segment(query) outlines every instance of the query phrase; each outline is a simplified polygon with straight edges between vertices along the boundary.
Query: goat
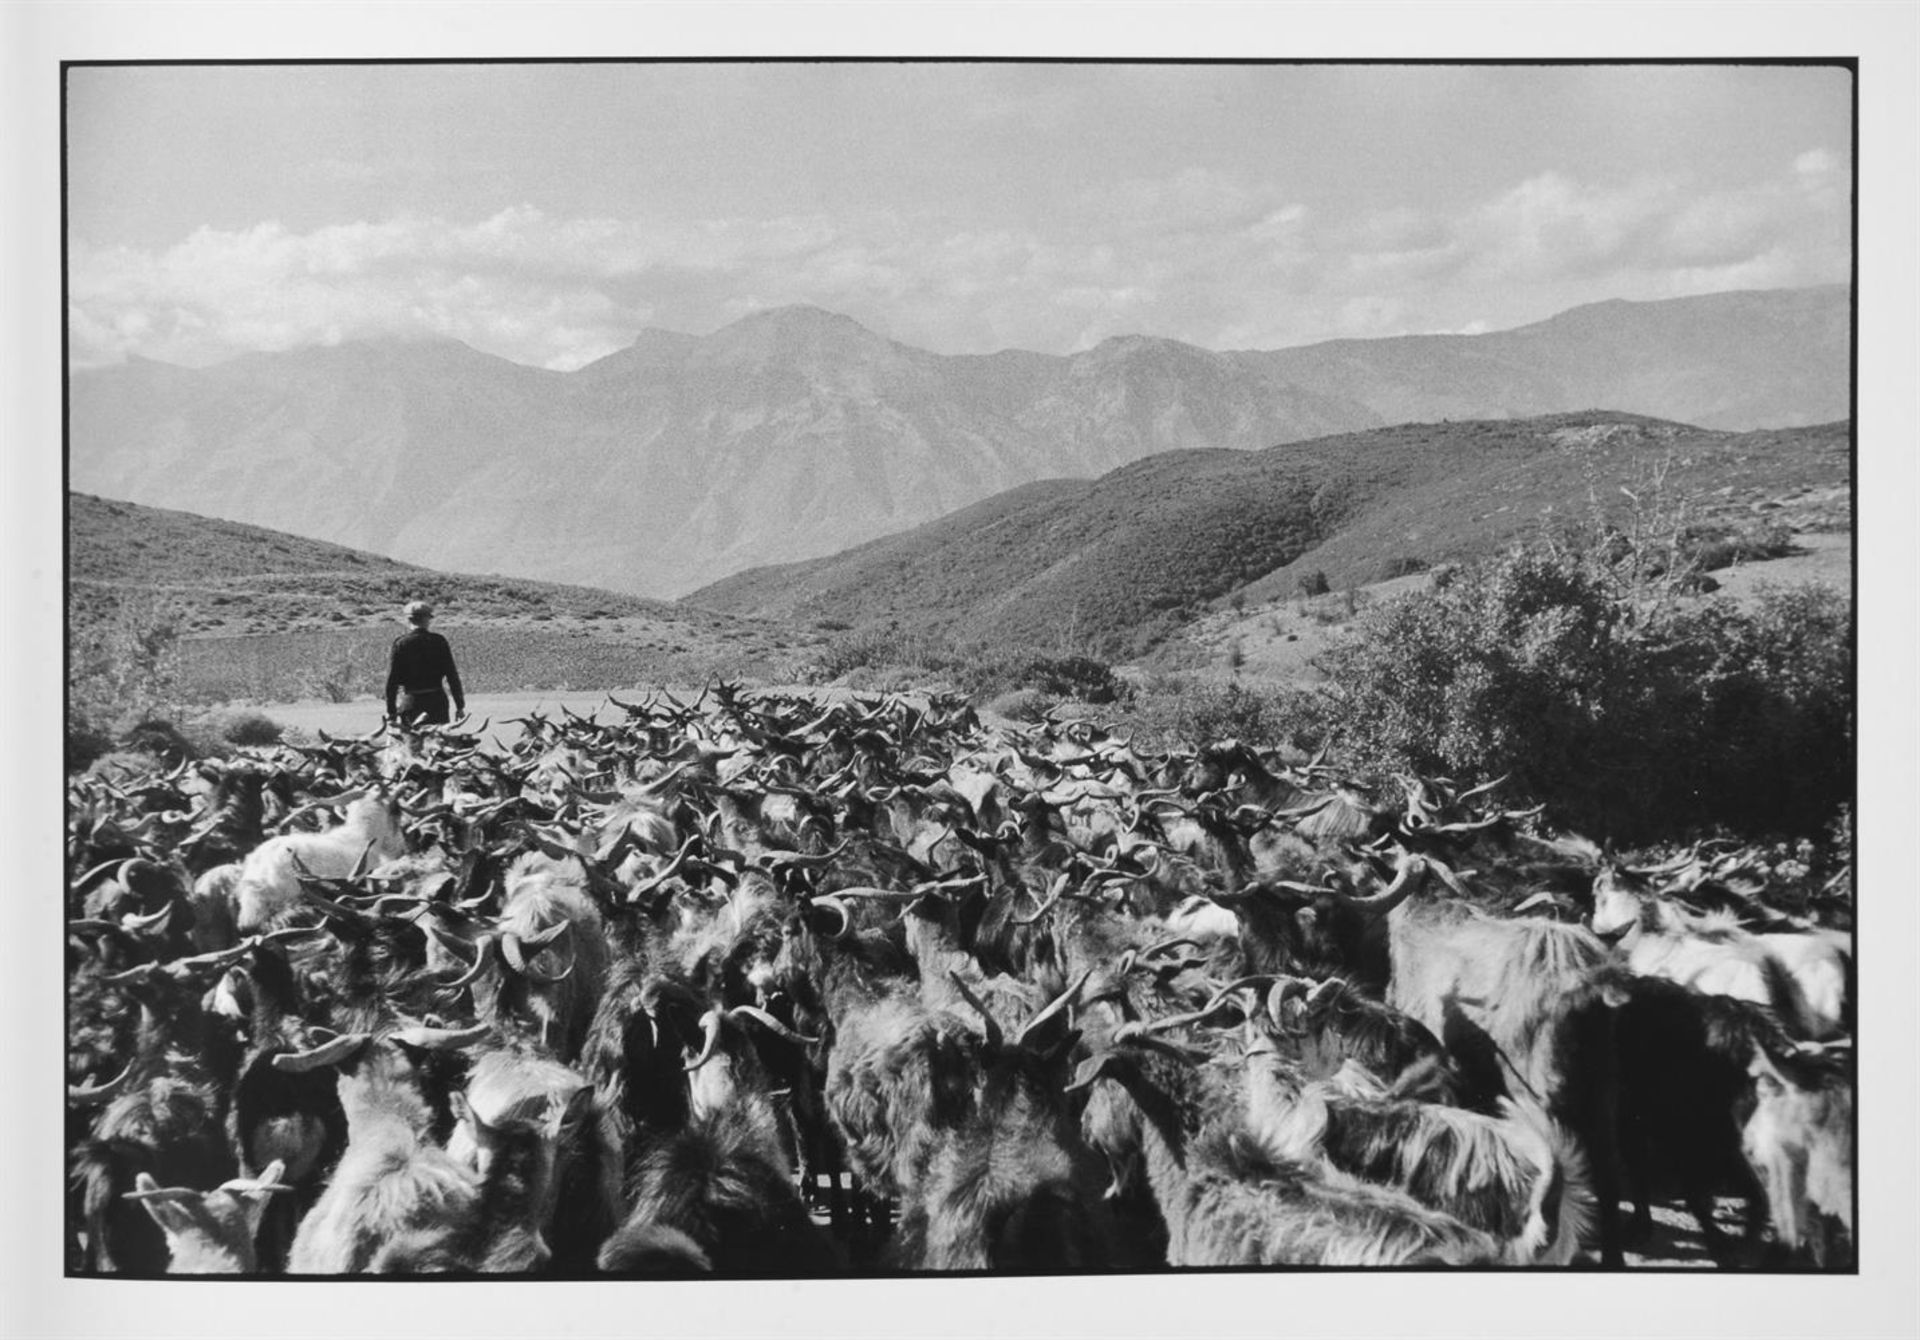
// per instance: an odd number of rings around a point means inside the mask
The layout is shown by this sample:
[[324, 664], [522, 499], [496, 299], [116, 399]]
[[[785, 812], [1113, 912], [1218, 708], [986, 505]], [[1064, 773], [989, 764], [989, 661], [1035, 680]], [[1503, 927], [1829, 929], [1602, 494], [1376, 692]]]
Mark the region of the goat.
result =
[[158, 1075], [113, 1097], [93, 1126], [92, 1134], [74, 1152], [71, 1175], [87, 1237], [85, 1263], [91, 1271], [156, 1275], [166, 1270], [166, 1247], [156, 1226], [123, 1199], [141, 1175], [156, 1175], [169, 1185], [204, 1185], [218, 1182], [233, 1171], [218, 1132], [217, 1097], [209, 1085], [176, 1075]]
[[374, 792], [334, 797], [327, 805], [347, 804], [343, 823], [319, 833], [297, 832], [270, 838], [245, 856], [233, 889], [236, 930], [244, 936], [275, 928], [301, 905], [300, 878], [351, 879], [381, 861], [402, 856], [406, 850], [397, 799]]
[[170, 1255], [169, 1274], [249, 1274], [257, 1271], [255, 1240], [269, 1200], [274, 1193], [292, 1190], [277, 1182], [283, 1166], [276, 1161], [265, 1168], [257, 1178], [233, 1179], [206, 1193], [184, 1188], [164, 1188], [145, 1171], [136, 1176], [137, 1189], [126, 1197], [139, 1202], [163, 1233]]
[[1281, 978], [1267, 998], [1267, 1011], [1279, 1048], [1302, 1066], [1308, 1078], [1331, 1078], [1348, 1060], [1357, 1063], [1403, 1096], [1415, 1095], [1458, 1107], [1466, 1085], [1453, 1058], [1425, 1025], [1398, 1010], [1363, 995], [1337, 976], [1315, 984], [1300, 978]]
[[502, 1025], [517, 1023], [530, 1027], [541, 1045], [559, 1060], [570, 1061], [579, 1053], [606, 983], [610, 953], [601, 912], [587, 891], [588, 873], [577, 857], [558, 859], [537, 852], [522, 856], [508, 872], [505, 905], [494, 931], [481, 938], [471, 967], [455, 985], [471, 985], [480, 1018]]
[[1078, 1034], [1065, 1024], [1066, 1014], [1087, 983], [1085, 974], [1023, 1024], [1018, 1034], [1008, 1039], [993, 1015], [956, 972], [954, 987], [981, 1019], [985, 1036], [976, 1054], [972, 1109], [955, 1124], [932, 1134], [933, 1148], [922, 1177], [906, 1196], [892, 1256], [898, 1267], [925, 1270], [1078, 1270], [1107, 1268], [1115, 1258], [1112, 1218], [1101, 1196], [1097, 1165], [1061, 1099], [1066, 1053]]
[[1078, 1092], [1103, 1081], [1123, 1087], [1140, 1113], [1149, 1178], [1168, 1233], [1169, 1266], [1271, 1265], [1372, 1266], [1495, 1263], [1506, 1255], [1500, 1241], [1390, 1189], [1328, 1179], [1300, 1162], [1275, 1159], [1238, 1126], [1216, 1128], [1189, 1142], [1167, 1097], [1148, 1081], [1131, 1056], [1107, 1049], [1082, 1062], [1069, 1089]]
[[1645, 875], [1608, 864], [1594, 881], [1592, 926], [1595, 934], [1613, 941], [1635, 973], [1665, 978], [1710, 994], [1729, 996], [1775, 1011], [1798, 1037], [1819, 1041], [1837, 1036], [1846, 1024], [1851, 963], [1844, 936], [1815, 932], [1756, 935], [1743, 929], [1732, 912], [1692, 915], [1674, 900], [1656, 895]]
[[1742, 1129], [1742, 1145], [1748, 1160], [1766, 1186], [1775, 1246], [1793, 1263], [1803, 1258], [1819, 1268], [1849, 1268], [1852, 1259], [1853, 1211], [1853, 1088], [1846, 1068], [1821, 1049], [1802, 1049], [1789, 1058], [1757, 1049], [1748, 1070], [1755, 1080], [1754, 1110]]
[[[482, 1269], [526, 1269], [544, 1262], [550, 1254], [546, 1239], [553, 1229], [560, 1190], [576, 1155], [591, 1104], [591, 1090], [586, 1080], [567, 1067], [545, 1057], [498, 1048], [484, 1052], [471, 1067], [465, 1092], [451, 1095], [457, 1122], [446, 1151], [488, 1180], [502, 1158], [515, 1166], [503, 1170], [526, 1203], [513, 1207], [525, 1222], [523, 1229], [504, 1222], [501, 1192], [483, 1190], [481, 1220], [494, 1220], [497, 1236], [517, 1241], [518, 1247], [503, 1249], [498, 1243], [481, 1252]], [[518, 1137], [529, 1131], [537, 1138], [529, 1142]]]
[[609, 1273], [757, 1275], [817, 1274], [837, 1268], [839, 1256], [830, 1239], [812, 1222], [796, 1189], [778, 1118], [751, 1048], [729, 1021], [752, 1018], [780, 1033], [785, 1028], [753, 1006], [726, 1012], [711, 1010], [703, 1021], [706, 1043], [691, 1067], [697, 1076], [687, 1126], [658, 1141], [641, 1156], [632, 1179], [632, 1208], [625, 1222], [600, 1250], [598, 1265]]
[[[412, 1065], [393, 1042], [375, 1041], [365, 1034], [347, 1034], [308, 1052], [277, 1056], [277, 1068], [293, 1071], [331, 1064], [339, 1067], [337, 1086], [348, 1129], [348, 1145], [324, 1192], [301, 1222], [288, 1257], [288, 1271], [298, 1274], [368, 1273], [391, 1241], [406, 1237], [409, 1268], [446, 1268], [441, 1249], [456, 1243], [481, 1201], [481, 1177], [432, 1141], [429, 1128], [433, 1117]], [[399, 1258], [389, 1252], [382, 1264], [394, 1268]]]
[[1565, 991], [1544, 1031], [1553, 1084], [1547, 1095], [1554, 1116], [1578, 1134], [1589, 1155], [1598, 1212], [1602, 1265], [1619, 1266], [1624, 1260], [1617, 1208], [1623, 1192], [1632, 1194], [1636, 1232], [1650, 1228], [1650, 1199], [1657, 1190], [1678, 1189], [1716, 1259], [1727, 1259], [1731, 1248], [1713, 1220], [1713, 1198], [1730, 1188], [1747, 1200], [1746, 1233], [1753, 1239], [1766, 1215], [1766, 1190], [1742, 1150], [1741, 1125], [1754, 1102], [1751, 1069], [1760, 1055], [1791, 1052], [1794, 1046], [1765, 1012], [1735, 999], [1705, 994], [1663, 979], [1640, 977], [1619, 965], [1607, 964], [1590, 971]]
[[1362, 1069], [1357, 1084], [1349, 1061], [1341, 1081], [1305, 1081], [1250, 1024], [1247, 1069], [1249, 1131], [1276, 1158], [1310, 1163], [1402, 1191], [1417, 1202], [1494, 1236], [1504, 1245], [1509, 1264], [1567, 1264], [1579, 1249], [1592, 1213], [1584, 1157], [1568, 1134], [1531, 1101], [1504, 1100], [1497, 1116], [1440, 1105], [1394, 1099]]

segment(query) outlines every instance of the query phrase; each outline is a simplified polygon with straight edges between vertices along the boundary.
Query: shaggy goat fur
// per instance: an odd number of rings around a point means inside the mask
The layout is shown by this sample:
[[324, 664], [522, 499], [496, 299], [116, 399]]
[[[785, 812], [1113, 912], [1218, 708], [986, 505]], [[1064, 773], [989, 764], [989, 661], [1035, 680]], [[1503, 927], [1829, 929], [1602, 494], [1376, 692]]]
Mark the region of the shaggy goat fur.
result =
[[349, 803], [342, 823], [323, 832], [297, 832], [270, 838], [247, 854], [233, 889], [236, 929], [243, 936], [274, 929], [301, 905], [300, 884], [301, 875], [324, 879], [345, 879], [358, 865], [365, 869], [406, 853], [398, 806], [394, 799], [368, 794]]
[[433, 1269], [443, 1245], [453, 1243], [480, 1200], [479, 1176], [432, 1142], [429, 1132], [432, 1113], [415, 1082], [413, 1071], [394, 1046], [373, 1042], [351, 1068], [343, 1068], [336, 1083], [350, 1134], [347, 1148], [322, 1195], [302, 1221], [289, 1254], [288, 1267], [292, 1273], [339, 1274], [368, 1272], [389, 1243], [404, 1237], [412, 1260], [430, 1264], [408, 1265], [409, 1269]]
[[1326, 1081], [1303, 1083], [1275, 1054], [1255, 1052], [1248, 1056], [1248, 1129], [1275, 1158], [1312, 1163], [1405, 1192], [1414, 1200], [1502, 1240], [1510, 1264], [1564, 1264], [1572, 1260], [1590, 1226], [1592, 1199], [1586, 1187], [1586, 1161], [1568, 1134], [1529, 1101], [1504, 1100], [1497, 1117], [1436, 1104], [1392, 1100], [1382, 1092], [1346, 1092]]

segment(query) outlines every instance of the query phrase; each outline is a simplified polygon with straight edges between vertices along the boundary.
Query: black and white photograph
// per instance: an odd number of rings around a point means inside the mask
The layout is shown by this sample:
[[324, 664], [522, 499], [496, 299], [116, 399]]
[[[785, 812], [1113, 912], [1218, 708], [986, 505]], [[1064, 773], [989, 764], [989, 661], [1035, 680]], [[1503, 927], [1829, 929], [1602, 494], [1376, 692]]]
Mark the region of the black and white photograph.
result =
[[[1750, 48], [1729, 5], [1725, 44], [1675, 52], [1501, 41], [1288, 48], [1284, 6], [1193, 6], [1251, 36], [1196, 51], [918, 44], [847, 24], [789, 51], [709, 23], [696, 48], [612, 24], [605, 45], [465, 42], [447, 7], [399, 5], [396, 42], [116, 43], [101, 24], [32, 72], [53, 163], [32, 215], [59, 250], [27, 382], [52, 419], [25, 443], [41, 533], [7, 593], [49, 629], [36, 679], [23, 952], [47, 966], [5, 1040], [35, 1060], [16, 1151], [38, 1181], [29, 1248], [44, 1332], [161, 1333], [158, 1307], [330, 1312], [351, 1282], [385, 1280], [359, 1335], [590, 1305], [577, 1333], [1081, 1333], [1105, 1307], [1108, 1332], [1645, 1333], [1654, 1298], [1686, 1334], [1899, 1334], [1916, 1301], [1884, 1268], [1913, 1249], [1913, 907], [1896, 848], [1911, 824], [1913, 596], [1912, 526], [1912, 333], [1876, 346], [1878, 292], [1912, 315], [1912, 236], [1878, 269], [1874, 202], [1913, 214], [1912, 126], [1875, 157], [1873, 20], [1907, 43], [1878, 86], [1912, 70], [1914, 15], [1868, 5], [1827, 44]], [[1081, 20], [1126, 6], [1035, 6]]]

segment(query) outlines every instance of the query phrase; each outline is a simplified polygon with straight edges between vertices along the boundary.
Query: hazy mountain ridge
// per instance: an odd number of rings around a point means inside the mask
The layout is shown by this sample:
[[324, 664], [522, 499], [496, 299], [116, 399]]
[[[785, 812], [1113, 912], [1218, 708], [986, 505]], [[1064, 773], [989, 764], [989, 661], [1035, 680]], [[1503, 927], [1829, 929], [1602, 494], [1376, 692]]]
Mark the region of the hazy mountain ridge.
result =
[[1259, 599], [1290, 594], [1301, 573], [1322, 571], [1336, 587], [1372, 582], [1405, 565], [1427, 567], [1489, 553], [1556, 516], [1585, 519], [1597, 499], [1618, 509], [1624, 484], [1654, 503], [1648, 472], [1665, 469], [1661, 505], [1675, 509], [1686, 499], [1692, 520], [1741, 526], [1778, 515], [1794, 499], [1808, 503], [1797, 518], [1845, 530], [1851, 441], [1846, 424], [1735, 434], [1624, 414], [1594, 412], [1532, 419], [1402, 425], [1252, 451], [1173, 452], [1130, 464], [1093, 481], [1062, 481], [1015, 490], [923, 527], [822, 560], [742, 573], [686, 597], [682, 603], [756, 617], [930, 629], [960, 638], [1116, 656], [1138, 652], [1237, 589]]
[[1600, 406], [1732, 428], [1830, 421], [1847, 413], [1849, 308], [1844, 287], [1588, 306], [1512, 332], [1336, 342], [1288, 350], [1217, 353], [1163, 338], [1119, 336], [1080, 354], [939, 355], [893, 342], [842, 316], [802, 306], [757, 314], [704, 337], [648, 330], [629, 347], [570, 374], [526, 368], [447, 340], [353, 344], [244, 358], [198, 371], [143, 361], [73, 375], [71, 477], [74, 488], [271, 527], [450, 570], [501, 573], [660, 595], [689, 591], [731, 571], [828, 555], [929, 521], [1031, 480], [1096, 475], [1170, 449], [1255, 448], [1418, 419], [1527, 415]]

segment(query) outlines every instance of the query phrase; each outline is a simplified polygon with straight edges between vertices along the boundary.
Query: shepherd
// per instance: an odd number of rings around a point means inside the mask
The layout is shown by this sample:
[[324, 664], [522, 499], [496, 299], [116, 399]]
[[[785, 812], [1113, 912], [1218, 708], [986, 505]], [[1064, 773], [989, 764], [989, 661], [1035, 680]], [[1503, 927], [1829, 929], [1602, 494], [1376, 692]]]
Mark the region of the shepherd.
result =
[[386, 717], [412, 725], [447, 724], [457, 715], [464, 715], [464, 693], [448, 642], [443, 636], [428, 630], [435, 609], [423, 600], [407, 604], [405, 612], [412, 629], [393, 641], [385, 691]]

